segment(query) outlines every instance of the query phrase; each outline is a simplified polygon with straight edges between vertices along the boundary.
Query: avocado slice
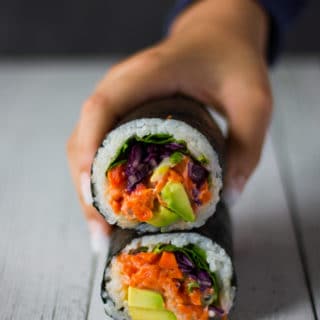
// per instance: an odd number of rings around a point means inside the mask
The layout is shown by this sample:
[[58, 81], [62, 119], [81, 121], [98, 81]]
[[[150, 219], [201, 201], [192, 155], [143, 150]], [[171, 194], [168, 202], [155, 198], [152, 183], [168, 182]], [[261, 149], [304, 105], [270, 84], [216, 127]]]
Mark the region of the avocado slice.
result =
[[161, 162], [160, 163], [155, 169], [153, 173], [150, 178], [151, 183], [159, 181], [167, 172], [170, 169], [171, 163], [168, 157]]
[[148, 219], [147, 223], [156, 227], [165, 227], [174, 223], [178, 220], [180, 219], [180, 217], [172, 211], [162, 206], [160, 206], [158, 210], [154, 212], [153, 211], [153, 216], [149, 221]]
[[132, 319], [133, 320], [177, 320], [176, 316], [171, 312], [167, 310], [155, 310], [142, 308], [130, 307], [129, 305], [129, 314]]
[[168, 208], [179, 216], [185, 221], [191, 222], [195, 221], [195, 216], [189, 200], [188, 196], [182, 183], [170, 181], [169, 180], [164, 187], [161, 192], [161, 197], [166, 203]]
[[154, 291], [135, 288], [129, 286], [128, 291], [128, 303], [129, 307], [139, 308], [154, 309], [160, 309], [158, 310], [164, 309], [164, 302], [162, 297], [160, 293]]

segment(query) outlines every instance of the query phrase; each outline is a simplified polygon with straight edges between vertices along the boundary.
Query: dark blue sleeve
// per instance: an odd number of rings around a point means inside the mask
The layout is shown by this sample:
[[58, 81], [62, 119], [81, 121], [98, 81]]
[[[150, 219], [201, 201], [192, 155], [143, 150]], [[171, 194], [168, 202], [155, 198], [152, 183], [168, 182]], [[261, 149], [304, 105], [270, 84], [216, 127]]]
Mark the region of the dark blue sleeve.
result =
[[[256, 1], [265, 9], [268, 14], [270, 18], [270, 29], [268, 49], [267, 55], [268, 61], [272, 64], [280, 51], [283, 40], [283, 36], [291, 22], [295, 19], [304, 6], [306, 1], [304, 0], [251, 0]], [[178, 0], [169, 15], [168, 20], [168, 26], [180, 12], [193, 2], [193, 0]]]

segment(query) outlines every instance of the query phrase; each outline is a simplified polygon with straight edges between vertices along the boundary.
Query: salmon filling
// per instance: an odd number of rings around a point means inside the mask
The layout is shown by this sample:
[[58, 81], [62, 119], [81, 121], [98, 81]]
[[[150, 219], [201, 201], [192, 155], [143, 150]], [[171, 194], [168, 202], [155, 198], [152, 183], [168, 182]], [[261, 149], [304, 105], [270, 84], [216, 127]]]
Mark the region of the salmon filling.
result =
[[[134, 141], [128, 142], [126, 148], [122, 147], [125, 151], [121, 152], [118, 156], [112, 163], [106, 172], [106, 188], [105, 192], [109, 202], [114, 212], [119, 215], [123, 215], [128, 221], [146, 222], [152, 224], [152, 219], [161, 214], [163, 214], [164, 208], [170, 211], [165, 211], [167, 224], [173, 223], [178, 220], [191, 221], [196, 218], [198, 208], [206, 204], [210, 201], [212, 196], [209, 183], [209, 171], [201, 164], [200, 160], [195, 160], [187, 150], [184, 144], [180, 143], [172, 142], [165, 144], [158, 144]], [[166, 190], [173, 186], [177, 189], [176, 193], [183, 193], [186, 197], [186, 201], [179, 201], [185, 203], [186, 209], [175, 208], [174, 203], [170, 196], [175, 197]], [[157, 218], [154, 226], [166, 226], [164, 225], [157, 225], [161, 219]], [[191, 211], [189, 215], [185, 216], [187, 212]], [[170, 213], [173, 215], [167, 218]]]
[[[117, 261], [120, 265], [123, 285], [126, 291], [129, 286], [135, 288], [152, 290], [161, 294], [164, 300], [165, 308], [174, 313], [178, 320], [206, 320], [215, 316], [215, 319], [227, 319], [225, 313], [219, 305], [219, 288], [216, 281], [208, 271], [200, 268], [187, 254], [179, 251], [167, 251], [163, 250], [159, 247], [151, 252], [136, 252], [122, 253], [117, 257]], [[204, 264], [204, 262], [198, 262], [202, 259], [200, 257], [197, 262]], [[174, 250], [171, 245], [168, 249]]]

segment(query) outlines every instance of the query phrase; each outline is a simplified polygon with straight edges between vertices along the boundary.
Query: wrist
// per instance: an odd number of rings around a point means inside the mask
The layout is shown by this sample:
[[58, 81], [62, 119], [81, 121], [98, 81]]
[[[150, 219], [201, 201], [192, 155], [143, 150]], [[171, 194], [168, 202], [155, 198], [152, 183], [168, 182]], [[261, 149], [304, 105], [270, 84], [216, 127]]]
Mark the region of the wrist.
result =
[[178, 16], [171, 26], [169, 37], [177, 38], [185, 36], [193, 40], [203, 38], [209, 41], [211, 37], [215, 42], [219, 38], [226, 37], [230, 42], [248, 44], [253, 47], [263, 55], [265, 55], [268, 37], [268, 16], [262, 7], [254, 0], [226, 0], [222, 1], [202, 0], [197, 0]]

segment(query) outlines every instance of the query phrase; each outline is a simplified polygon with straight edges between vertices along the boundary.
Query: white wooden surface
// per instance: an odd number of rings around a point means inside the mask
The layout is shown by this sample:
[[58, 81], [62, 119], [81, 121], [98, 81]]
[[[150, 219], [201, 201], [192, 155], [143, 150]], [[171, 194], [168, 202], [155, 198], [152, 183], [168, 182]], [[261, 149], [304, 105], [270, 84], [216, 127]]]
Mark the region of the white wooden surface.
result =
[[[93, 65], [89, 68], [82, 64], [35, 62], [21, 62], [17, 63], [1, 63], [0, 68], [0, 143], [1, 147], [0, 186], [0, 320], [19, 319], [29, 320], [44, 319], [86, 319], [91, 289], [92, 258], [88, 238], [87, 229], [78, 205], [74, 190], [69, 177], [65, 155], [65, 141], [77, 116], [80, 103], [90, 91], [95, 80], [98, 76]], [[99, 73], [104, 73], [99, 66]]]
[[283, 180], [290, 205], [301, 249], [301, 254], [305, 265], [307, 276], [311, 286], [311, 291], [318, 319], [320, 316], [320, 234], [319, 230], [320, 224], [320, 133], [320, 57], [310, 57], [301, 63], [301, 59], [286, 59], [273, 74], [273, 86], [276, 103], [273, 132], [273, 136], [282, 173]]
[[[87, 232], [68, 173], [64, 150], [65, 141], [78, 116], [81, 103], [111, 62], [88, 60], [32, 61], [0, 62], [0, 239], [0, 319], [82, 319], [99, 320], [104, 318], [99, 298], [99, 288], [103, 259], [91, 256]], [[308, 263], [308, 270], [316, 303], [319, 303], [319, 256], [316, 249], [319, 243], [317, 206], [319, 202], [319, 192], [311, 187], [319, 187], [319, 158], [318, 121], [312, 115], [319, 115], [316, 81], [320, 80], [317, 61], [300, 60], [298, 64], [290, 62], [283, 64], [273, 75], [277, 102], [284, 106], [273, 127], [274, 149], [269, 138], [266, 144], [261, 164], [245, 191], [240, 203], [233, 210], [235, 249], [239, 286], [237, 304], [233, 319], [314, 319], [299, 249], [292, 217], [297, 213], [301, 221], [302, 238]], [[313, 111], [309, 118], [303, 116], [301, 104], [307, 103]], [[294, 119], [299, 121], [300, 129], [292, 134]], [[290, 193], [287, 188], [288, 164], [290, 165]], [[281, 143], [286, 145], [288, 150], [281, 153]], [[290, 197], [294, 191], [295, 201], [287, 201]], [[304, 156], [297, 156], [299, 149]], [[283, 132], [279, 138], [279, 126]], [[308, 79], [306, 84], [301, 80]]]

